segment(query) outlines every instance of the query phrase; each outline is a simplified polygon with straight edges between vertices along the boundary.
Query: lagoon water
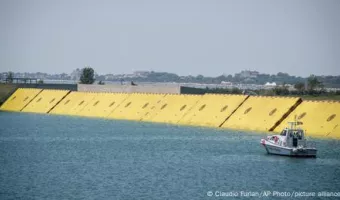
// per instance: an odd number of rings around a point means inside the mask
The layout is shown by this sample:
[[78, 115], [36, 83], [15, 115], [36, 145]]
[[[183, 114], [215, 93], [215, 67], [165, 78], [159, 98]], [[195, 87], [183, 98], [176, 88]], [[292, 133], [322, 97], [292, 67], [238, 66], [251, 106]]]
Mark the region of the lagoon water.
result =
[[[251, 199], [244, 196], [246, 191], [248, 195], [253, 195], [257, 192], [270, 191], [272, 195], [265, 199], [272, 199], [275, 191], [281, 193], [274, 196], [280, 196], [295, 192], [328, 192], [340, 192], [340, 142], [328, 140], [315, 140], [319, 150], [317, 159], [302, 159], [267, 155], [259, 142], [263, 135], [256, 133], [248, 133], [226, 130], [134, 122], [36, 114], [0, 112], [0, 199], [145, 199], [234, 199], [230, 197], [217, 197], [221, 195], [242, 195], [244, 199]], [[309, 197], [301, 197], [297, 199], [317, 199]]]

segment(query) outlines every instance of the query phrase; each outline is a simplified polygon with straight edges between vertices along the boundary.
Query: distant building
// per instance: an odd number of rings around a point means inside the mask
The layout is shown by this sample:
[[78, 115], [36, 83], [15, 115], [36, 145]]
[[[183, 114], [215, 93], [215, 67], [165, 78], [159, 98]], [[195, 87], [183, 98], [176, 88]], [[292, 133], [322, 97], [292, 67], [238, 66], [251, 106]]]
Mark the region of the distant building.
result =
[[108, 75], [103, 75], [105, 76], [105, 80], [112, 80], [117, 77], [112, 74], [106, 74]]
[[276, 86], [277, 85], [274, 81], [273, 83], [268, 82], [264, 85], [267, 86]]
[[255, 71], [246, 70], [244, 71], [239, 72], [241, 73], [235, 74], [235, 75], [240, 77], [243, 78], [257, 78], [257, 77], [259, 74], [259, 72]]
[[221, 81], [221, 84], [224, 85], [232, 85], [232, 82]]
[[7, 73], [5, 72], [1, 73], [0, 74], [0, 79], [6, 79], [7, 75]]
[[150, 73], [149, 71], [135, 71], [134, 73], [133, 71], [133, 76], [136, 77], [144, 77], [144, 78], [148, 76]]

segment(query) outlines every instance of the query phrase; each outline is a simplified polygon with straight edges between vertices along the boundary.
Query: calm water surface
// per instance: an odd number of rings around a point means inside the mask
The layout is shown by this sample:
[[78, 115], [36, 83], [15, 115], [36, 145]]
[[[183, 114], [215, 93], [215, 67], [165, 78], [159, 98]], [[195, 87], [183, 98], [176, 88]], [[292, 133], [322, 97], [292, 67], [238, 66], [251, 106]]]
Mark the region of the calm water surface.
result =
[[[325, 140], [315, 140], [319, 150], [317, 159], [300, 159], [267, 155], [259, 143], [263, 135], [225, 130], [189, 127], [181, 127], [169, 125], [60, 116], [0, 112], [0, 199], [186, 199], [234, 199], [230, 197], [215, 197], [216, 191], [237, 193], [246, 192], [259, 192], [266, 191], [291, 192], [295, 191], [302, 192], [340, 192], [340, 142]], [[211, 198], [206, 194], [210, 191], [214, 194]], [[316, 198], [300, 198], [299, 199], [314, 199]]]

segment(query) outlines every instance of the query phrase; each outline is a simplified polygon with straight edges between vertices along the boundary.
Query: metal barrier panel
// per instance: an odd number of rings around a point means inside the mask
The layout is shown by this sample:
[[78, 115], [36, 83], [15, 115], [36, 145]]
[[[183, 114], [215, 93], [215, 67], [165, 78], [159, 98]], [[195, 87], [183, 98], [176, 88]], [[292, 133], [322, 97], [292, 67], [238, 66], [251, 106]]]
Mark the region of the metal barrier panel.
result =
[[76, 105], [77, 101], [77, 98], [81, 98], [80, 97], [78, 92], [71, 92], [53, 108], [50, 112], [50, 114], [54, 114], [67, 115], [69, 111], [72, 107]]
[[193, 108], [202, 97], [202, 95], [179, 95], [169, 94], [164, 97], [163, 101], [158, 104], [153, 111], [146, 115], [142, 118], [142, 121], [148, 121], [166, 123], [172, 123], [174, 124], [178, 123], [181, 118]]
[[302, 128], [306, 131], [306, 135], [309, 136], [327, 138], [340, 138], [340, 133], [339, 129], [340, 123], [340, 102], [315, 101], [303, 101], [279, 126], [275, 128], [274, 132], [281, 132], [283, 128], [284, 128], [288, 125], [287, 122], [294, 121], [295, 117], [299, 121], [303, 122]]
[[132, 93], [121, 105], [110, 114], [109, 114], [108, 118], [121, 119], [134, 120], [138, 120], [138, 121], [143, 117], [147, 111], [148, 113], [148, 109], [154, 107], [157, 103], [159, 101], [166, 95], [164, 94], [156, 94], [136, 93]]
[[230, 117], [222, 126], [224, 128], [228, 128], [244, 130], [264, 131], [268, 131], [272, 129], [275, 125], [279, 123], [287, 113], [291, 112], [291, 108], [297, 105], [301, 100], [300, 98], [289, 98], [257, 96], [250, 96]]
[[76, 92], [72, 92], [64, 98], [55, 108], [50, 111], [51, 114], [72, 115], [75, 115], [89, 103], [93, 98], [95, 94], [94, 93]]
[[39, 94], [42, 90], [40, 89], [22, 88], [18, 88], [4, 103], [1, 107], [0, 110], [7, 111], [20, 111], [26, 106], [30, 103], [29, 102], [33, 100], [35, 96]]
[[229, 95], [209, 94], [205, 94], [201, 99], [179, 122], [179, 124], [202, 126], [218, 127], [239, 107], [241, 103], [245, 101], [248, 96], [246, 95]]
[[69, 93], [69, 90], [43, 90], [21, 111], [23, 112], [42, 113], [47, 113], [63, 98]]
[[93, 100], [98, 93], [86, 92], [82, 93], [78, 97], [76, 105], [71, 108], [69, 112], [70, 115], [74, 115], [81, 116], [79, 113]]
[[123, 93], [97, 93], [93, 99], [89, 102], [85, 108], [80, 111], [77, 115], [93, 117], [108, 117], [108, 115], [114, 111], [120, 104], [124, 102], [126, 98], [128, 98], [129, 94]]

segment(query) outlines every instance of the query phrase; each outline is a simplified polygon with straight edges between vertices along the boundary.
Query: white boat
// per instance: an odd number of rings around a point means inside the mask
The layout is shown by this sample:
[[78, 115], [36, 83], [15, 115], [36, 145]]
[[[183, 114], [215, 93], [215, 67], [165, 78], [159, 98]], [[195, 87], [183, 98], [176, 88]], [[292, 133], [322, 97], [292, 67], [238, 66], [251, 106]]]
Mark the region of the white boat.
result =
[[307, 141], [305, 137], [305, 131], [297, 126], [302, 124], [302, 122], [288, 122], [291, 127], [283, 129], [279, 135], [274, 135], [268, 136], [264, 139], [261, 139], [261, 143], [266, 150], [268, 154], [282, 155], [286, 156], [303, 157], [316, 157], [317, 152], [317, 148], [307, 145]]

